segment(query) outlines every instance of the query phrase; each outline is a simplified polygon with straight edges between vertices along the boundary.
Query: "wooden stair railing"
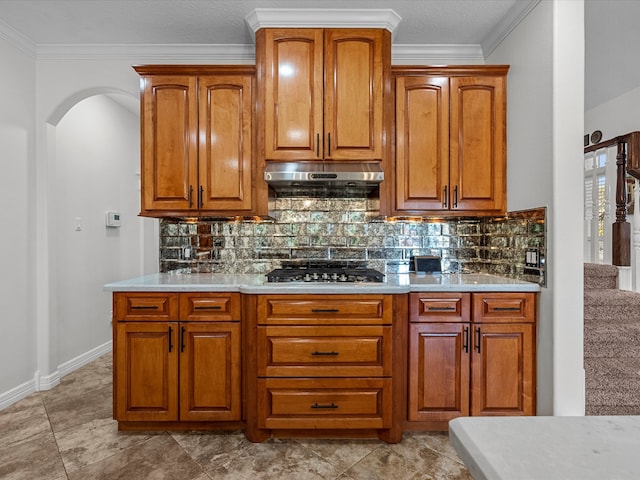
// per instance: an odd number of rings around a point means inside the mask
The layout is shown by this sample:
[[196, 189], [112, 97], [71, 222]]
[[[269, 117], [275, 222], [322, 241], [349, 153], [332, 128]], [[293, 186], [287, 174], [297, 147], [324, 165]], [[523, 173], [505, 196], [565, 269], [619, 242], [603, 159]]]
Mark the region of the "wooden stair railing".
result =
[[631, 266], [630, 246], [631, 242], [631, 225], [626, 221], [627, 213], [627, 196], [626, 175], [628, 174], [640, 180], [640, 132], [636, 131], [593, 145], [584, 148], [584, 154], [617, 144], [616, 164], [617, 168], [616, 193], [616, 220], [612, 226], [612, 264], [619, 266]]

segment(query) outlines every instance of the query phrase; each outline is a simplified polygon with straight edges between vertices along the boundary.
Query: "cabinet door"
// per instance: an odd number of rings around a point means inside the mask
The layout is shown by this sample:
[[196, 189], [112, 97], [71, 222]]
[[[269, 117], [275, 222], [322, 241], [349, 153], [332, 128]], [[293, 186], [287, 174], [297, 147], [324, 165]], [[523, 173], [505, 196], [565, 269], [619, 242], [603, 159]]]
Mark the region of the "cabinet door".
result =
[[180, 421], [237, 421], [241, 419], [241, 378], [240, 323], [211, 323], [180, 323]]
[[199, 76], [198, 80], [199, 96], [199, 175], [198, 208], [207, 211], [250, 211], [252, 207], [252, 76]]
[[448, 421], [459, 416], [469, 415], [469, 364], [470, 360], [469, 347], [469, 324], [441, 323], [411, 323], [410, 328], [409, 365], [409, 394], [408, 421]]
[[447, 210], [449, 204], [449, 79], [445, 77], [415, 76], [398, 76], [396, 80], [396, 157], [395, 180], [395, 200], [394, 207], [396, 211]]
[[473, 330], [472, 377], [471, 415], [535, 415], [535, 341], [533, 324], [472, 324]]
[[267, 29], [263, 32], [258, 32], [257, 45], [257, 56], [264, 59], [264, 137], [265, 159], [270, 160], [313, 160], [322, 159], [323, 116], [323, 29]]
[[142, 77], [142, 169], [141, 173], [142, 205], [142, 213], [157, 210], [190, 210], [196, 208], [197, 184], [197, 102], [196, 77], [187, 75], [156, 75]]
[[383, 116], [384, 66], [390, 64], [390, 58], [385, 58], [385, 41], [390, 33], [381, 29], [330, 29], [325, 31], [325, 81], [324, 104], [324, 158], [335, 160], [382, 160], [383, 124]]
[[506, 207], [506, 181], [505, 177], [506, 153], [506, 103], [505, 80], [503, 76], [479, 76], [475, 77], [451, 77], [451, 110], [450, 121], [451, 155], [450, 170], [451, 208], [459, 210], [480, 210], [504, 212]]
[[116, 326], [114, 391], [115, 401], [115, 418], [119, 421], [178, 421], [178, 341], [177, 322], [120, 322]]

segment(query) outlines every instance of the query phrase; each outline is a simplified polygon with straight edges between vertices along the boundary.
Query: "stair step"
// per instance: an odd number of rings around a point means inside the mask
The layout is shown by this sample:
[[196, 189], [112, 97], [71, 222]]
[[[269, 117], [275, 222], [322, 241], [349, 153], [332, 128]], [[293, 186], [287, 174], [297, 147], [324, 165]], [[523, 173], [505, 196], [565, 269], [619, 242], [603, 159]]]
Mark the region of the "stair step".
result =
[[617, 289], [618, 268], [613, 265], [602, 264], [584, 263], [584, 290], [595, 289]]

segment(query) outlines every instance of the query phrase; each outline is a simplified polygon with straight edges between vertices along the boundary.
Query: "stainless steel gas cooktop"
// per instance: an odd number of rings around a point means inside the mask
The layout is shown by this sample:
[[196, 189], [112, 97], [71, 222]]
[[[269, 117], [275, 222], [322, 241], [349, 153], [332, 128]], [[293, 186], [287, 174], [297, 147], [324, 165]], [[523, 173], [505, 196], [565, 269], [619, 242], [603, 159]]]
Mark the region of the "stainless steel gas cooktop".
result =
[[384, 274], [376, 270], [368, 268], [362, 265], [355, 265], [336, 262], [311, 262], [303, 264], [286, 264], [279, 268], [273, 270], [266, 275], [268, 282], [384, 282]]

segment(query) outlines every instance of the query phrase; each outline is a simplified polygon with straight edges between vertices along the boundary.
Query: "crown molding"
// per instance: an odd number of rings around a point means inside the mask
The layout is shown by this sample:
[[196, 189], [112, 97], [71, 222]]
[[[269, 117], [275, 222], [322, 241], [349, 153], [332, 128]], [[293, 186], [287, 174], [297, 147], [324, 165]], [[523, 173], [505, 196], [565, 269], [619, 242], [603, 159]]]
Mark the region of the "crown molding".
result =
[[0, 38], [6, 41], [30, 57], [35, 58], [36, 56], [36, 44], [31, 40], [0, 19]]
[[[36, 49], [38, 60], [125, 60], [134, 63], [171, 63], [184, 64], [188, 63], [205, 64], [255, 64], [255, 46], [251, 44], [222, 45], [218, 44], [205, 45], [195, 44], [134, 44], [130, 45], [116, 44], [93, 44], [75, 45], [56, 44], [52, 45], [39, 45]], [[448, 64], [484, 64], [485, 60], [480, 45], [438, 45], [434, 44], [418, 45], [392, 45], [392, 64], [398, 65], [425, 64], [429, 65]]]
[[38, 45], [36, 49], [38, 60], [126, 60], [139, 63], [190, 63], [231, 64], [255, 64], [255, 46], [239, 44], [230, 45], [216, 44], [79, 44], [48, 44], [46, 45]]
[[257, 8], [244, 18], [252, 34], [262, 28], [375, 28], [381, 28], [389, 30], [393, 34], [402, 19], [393, 9], [315, 9], [300, 8], [288, 9], [265, 8]]
[[540, 0], [524, 0], [516, 2], [501, 20], [481, 42], [483, 53], [485, 58], [489, 56], [500, 44], [517, 26], [540, 2]]
[[457, 64], [484, 64], [485, 62], [481, 46], [473, 44], [430, 44], [420, 45], [407, 44], [403, 45], [392, 45], [392, 65], [434, 65]]

